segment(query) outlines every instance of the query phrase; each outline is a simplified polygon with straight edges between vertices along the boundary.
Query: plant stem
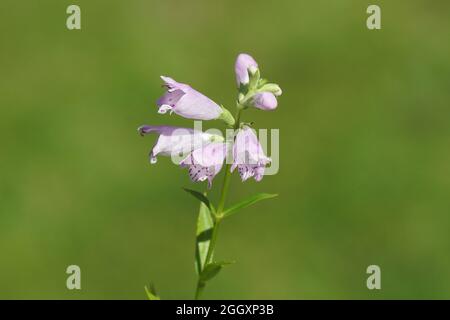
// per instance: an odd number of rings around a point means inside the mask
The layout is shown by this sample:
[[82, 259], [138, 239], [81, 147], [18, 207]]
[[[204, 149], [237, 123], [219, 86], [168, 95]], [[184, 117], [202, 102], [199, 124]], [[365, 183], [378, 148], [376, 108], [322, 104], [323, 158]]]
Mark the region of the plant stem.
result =
[[[231, 172], [230, 173], [231, 164], [226, 164], [225, 169], [225, 173], [223, 182], [222, 187], [221, 194], [214, 221], [214, 225], [212, 231], [211, 239], [209, 245], [208, 250], [203, 269], [211, 262], [213, 254], [215, 249], [219, 227], [223, 217], [222, 213], [225, 206], [226, 198], [228, 191], [230, 182]], [[195, 300], [199, 299], [207, 283], [201, 281], [199, 276], [197, 283], [196, 291], [195, 296]], [[241, 108], [238, 106], [236, 115], [234, 128], [236, 131], [240, 126], [240, 120]]]
[[230, 181], [231, 174], [230, 170], [231, 166], [230, 164], [226, 164], [225, 169], [225, 174], [222, 188], [221, 195], [217, 209], [217, 215], [220, 215], [222, 212], [224, 208], [227, 194], [228, 192]]
[[[217, 209], [217, 211], [216, 218], [221, 215], [225, 205], [226, 197], [228, 192], [231, 174], [230, 167], [231, 169], [231, 164], [226, 164], [225, 169], [225, 173], [222, 188], [221, 195]], [[238, 129], [240, 125], [240, 119], [241, 111], [242, 109], [238, 106], [236, 115], [235, 120], [234, 130]]]
[[200, 297], [201, 293], [202, 293], [205, 286], [205, 283], [200, 281], [201, 280], [198, 280], [195, 294], [195, 300], [198, 300]]

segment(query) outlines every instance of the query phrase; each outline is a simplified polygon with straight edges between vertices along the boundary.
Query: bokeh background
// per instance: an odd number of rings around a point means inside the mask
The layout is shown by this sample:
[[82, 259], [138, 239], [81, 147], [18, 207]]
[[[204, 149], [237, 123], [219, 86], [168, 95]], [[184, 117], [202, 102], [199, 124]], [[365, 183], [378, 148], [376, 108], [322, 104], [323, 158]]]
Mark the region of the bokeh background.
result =
[[[154, 103], [163, 91], [159, 77], [162, 73], [189, 84], [226, 106], [233, 106], [236, 94], [233, 65], [238, 52], [249, 52], [259, 61], [263, 76], [280, 84], [284, 92], [276, 112], [247, 111], [243, 120], [254, 121], [258, 128], [280, 128], [280, 170], [277, 175], [265, 177], [261, 183], [241, 183], [234, 174], [228, 204], [258, 192], [280, 193], [279, 198], [257, 204], [223, 223], [216, 257], [237, 260], [208, 285], [204, 298], [217, 299], [450, 298], [450, 1], [363, 1], [359, 0], [223, 1], [86, 1], [0, 1], [0, 298], [119, 299], [145, 299], [144, 286], [153, 280], [162, 299], [193, 298], [196, 278], [193, 264], [195, 223], [199, 204], [180, 188], [187, 187], [203, 190], [205, 185], [191, 183], [185, 171], [163, 158], [152, 167], [146, 157], [156, 137], [139, 138], [135, 129], [142, 124], [166, 124], [191, 126], [193, 122], [177, 116], [157, 115]], [[365, 26], [367, 5], [378, 4], [382, 10], [382, 31], [369, 31]], [[82, 7], [82, 31], [66, 30], [66, 7], [72, 3]], [[66, 267], [72, 263], [82, 267], [82, 291], [66, 290]], [[382, 290], [370, 292], [366, 287], [366, 268], [373, 263], [382, 267]], [[217, 201], [220, 176], [211, 197]], [[211, 122], [206, 127], [220, 126], [220, 122]]]

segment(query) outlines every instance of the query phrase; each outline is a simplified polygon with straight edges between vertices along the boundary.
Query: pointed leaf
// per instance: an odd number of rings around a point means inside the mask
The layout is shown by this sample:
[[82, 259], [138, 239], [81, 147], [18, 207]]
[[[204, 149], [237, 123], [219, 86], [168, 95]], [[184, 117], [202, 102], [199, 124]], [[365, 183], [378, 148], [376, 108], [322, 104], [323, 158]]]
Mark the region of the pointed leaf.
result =
[[213, 205], [212, 205], [207, 197], [203, 194], [197, 191], [185, 188], [182, 189], [184, 190], [192, 195], [206, 205], [209, 210], [213, 213], [215, 213], [215, 209]]
[[147, 286], [144, 286], [148, 299], [149, 300], [160, 300], [160, 298], [156, 293], [156, 291], [153, 284], [151, 282], [150, 287], [150, 289], [147, 288]]
[[278, 196], [277, 194], [273, 194], [261, 193], [250, 197], [238, 203], [227, 209], [223, 212], [223, 216], [226, 217], [231, 215], [235, 213], [239, 210], [249, 206], [255, 203], [265, 199], [269, 199]]
[[230, 262], [222, 261], [220, 262], [213, 262], [208, 264], [204, 269], [200, 275], [200, 281], [205, 282], [209, 281], [217, 275], [223, 267], [224, 266], [231, 264], [235, 263], [234, 262]]
[[206, 259], [212, 234], [213, 222], [210, 212], [206, 205], [201, 201], [197, 220], [196, 241], [195, 264], [197, 274], [200, 274], [202, 272]]

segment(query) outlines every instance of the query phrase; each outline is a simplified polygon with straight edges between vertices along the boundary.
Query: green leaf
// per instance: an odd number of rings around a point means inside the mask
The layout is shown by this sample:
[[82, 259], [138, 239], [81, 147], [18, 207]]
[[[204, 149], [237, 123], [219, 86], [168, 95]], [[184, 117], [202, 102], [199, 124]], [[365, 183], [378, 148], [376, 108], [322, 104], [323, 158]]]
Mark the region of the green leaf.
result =
[[235, 263], [233, 262], [220, 261], [222, 262], [213, 262], [208, 264], [204, 269], [200, 275], [200, 281], [202, 282], [206, 282], [210, 280], [216, 276], [224, 266]]
[[261, 193], [250, 197], [238, 203], [227, 209], [223, 212], [223, 216], [226, 217], [231, 215], [235, 213], [239, 210], [249, 206], [255, 203], [265, 199], [269, 199], [278, 196], [277, 194], [273, 194]]
[[185, 188], [182, 189], [184, 190], [192, 195], [206, 205], [209, 210], [213, 213], [215, 213], [215, 209], [213, 205], [212, 205], [207, 197], [203, 194], [197, 191]]
[[199, 212], [197, 220], [196, 240], [195, 261], [195, 265], [197, 274], [201, 273], [205, 264], [206, 259], [212, 234], [213, 225], [214, 225], [210, 212], [208, 208], [203, 201], [200, 204]]
[[149, 300], [160, 300], [160, 298], [157, 294], [154, 286], [152, 282], [150, 285], [150, 289], [147, 288], [147, 286], [144, 286], [148, 299]]

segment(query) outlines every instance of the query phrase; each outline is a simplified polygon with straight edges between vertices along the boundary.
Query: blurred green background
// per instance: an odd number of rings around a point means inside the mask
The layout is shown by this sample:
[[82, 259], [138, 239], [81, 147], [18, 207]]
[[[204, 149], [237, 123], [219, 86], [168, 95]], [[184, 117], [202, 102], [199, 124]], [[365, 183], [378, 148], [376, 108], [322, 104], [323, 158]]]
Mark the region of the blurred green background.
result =
[[[154, 103], [163, 91], [159, 77], [162, 73], [189, 84], [225, 106], [233, 106], [236, 94], [233, 65], [238, 52], [249, 52], [259, 63], [264, 77], [280, 84], [284, 92], [276, 112], [247, 111], [242, 120], [254, 121], [258, 128], [280, 128], [280, 172], [259, 182], [242, 183], [234, 174], [228, 204], [258, 192], [280, 193], [279, 198], [257, 204], [222, 224], [216, 257], [237, 260], [207, 286], [204, 297], [213, 299], [450, 298], [450, 1], [424, 1], [297, 0], [285, 1], [86, 1], [0, 1], [0, 143], [0, 298], [123, 299], [145, 299], [144, 285], [154, 281], [163, 299], [192, 298], [196, 280], [193, 261], [195, 225], [198, 203], [180, 187], [203, 189], [205, 184], [191, 184], [186, 171], [176, 167], [165, 157], [152, 167], [146, 157], [156, 137], [139, 138], [135, 129], [143, 123], [191, 126], [193, 122], [174, 115], [157, 115]], [[382, 31], [369, 31], [365, 26], [367, 5], [378, 4], [382, 10]], [[82, 31], [66, 30], [66, 7], [72, 3], [82, 7]], [[72, 263], [82, 267], [82, 291], [66, 290], [66, 267]], [[382, 290], [370, 292], [366, 287], [366, 268], [373, 263], [382, 267]], [[222, 176], [218, 176], [212, 196], [216, 202]], [[221, 126], [218, 121], [206, 126]]]

